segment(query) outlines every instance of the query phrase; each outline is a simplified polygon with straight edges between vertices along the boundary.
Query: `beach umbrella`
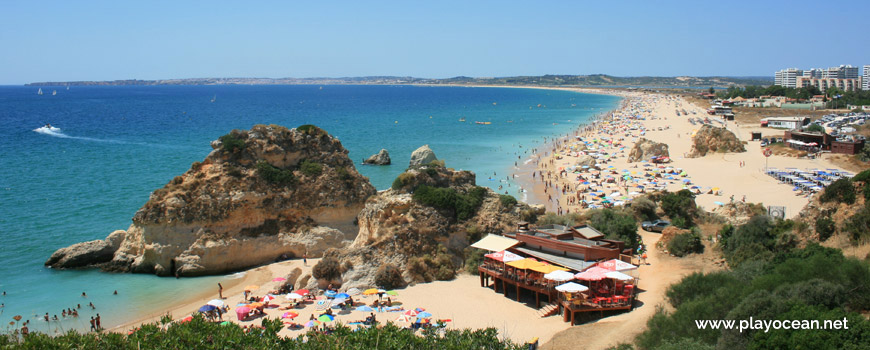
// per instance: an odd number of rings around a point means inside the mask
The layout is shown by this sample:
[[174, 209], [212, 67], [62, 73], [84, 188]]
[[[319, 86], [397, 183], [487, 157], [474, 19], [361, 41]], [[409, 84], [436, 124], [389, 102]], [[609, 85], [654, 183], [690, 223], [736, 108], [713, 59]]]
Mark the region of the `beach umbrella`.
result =
[[350, 297], [350, 295], [346, 293], [340, 293], [335, 296], [336, 299], [346, 299]]
[[566, 283], [556, 287], [556, 290], [563, 292], [574, 293], [587, 291], [589, 288], [583, 285], [573, 282], [570, 282]]
[[616, 259], [612, 259], [610, 260], [604, 261], [597, 264], [598, 267], [608, 270], [613, 271], [623, 271], [634, 270], [638, 268], [638, 267], [632, 264]]
[[263, 302], [268, 303], [270, 301], [275, 299], [275, 296], [271, 295], [267, 295], [261, 298], [262, 303]]
[[404, 315], [401, 315], [394, 321], [398, 323], [401, 322], [411, 322], [411, 320], [409, 317], [409, 316], [402, 314]]
[[372, 288], [365, 290], [363, 293], [363, 295], [371, 295], [378, 294], [378, 289], [374, 288]]
[[432, 314], [424, 311], [424, 312], [419, 313], [417, 316], [418, 319], [427, 318], [431, 318], [432, 316]]
[[260, 302], [255, 302], [248, 305], [249, 308], [259, 308], [264, 306], [264, 304]]
[[208, 304], [204, 305], [197, 310], [200, 312], [209, 312], [214, 310], [218, 308], [217, 307], [213, 305], [209, 305]]
[[719, 201], [715, 201], [714, 204], [721, 206], [724, 206], [724, 203]]
[[390, 291], [385, 292], [385, 294], [393, 296], [398, 296], [398, 292], [394, 290], [390, 290]]
[[177, 323], [184, 323], [192, 321], [193, 317], [192, 316], [188, 316], [178, 321]]
[[606, 277], [611, 279], [615, 279], [623, 281], [625, 281], [633, 279], [633, 277], [618, 271], [612, 271], [605, 274]]
[[317, 326], [321, 324], [322, 323], [316, 320], [310, 320], [303, 326], [307, 327], [312, 328]]
[[248, 314], [251, 310], [251, 308], [244, 306], [246, 307], [240, 307], [235, 310], [238, 320], [242, 320], [247, 317]]
[[295, 293], [296, 293], [303, 296], [308, 295], [310, 293], [309, 290], [305, 289], [300, 289], [295, 291]]
[[245, 287], [245, 291], [253, 291], [259, 289], [260, 287], [256, 285], [249, 285]]
[[282, 277], [277, 277], [272, 280], [273, 282], [277, 282], [286, 281], [286, 279]]
[[574, 279], [574, 274], [570, 272], [561, 270], [557, 270], [546, 274], [543, 277], [546, 279], [554, 281], [561, 282], [568, 281]]
[[224, 307], [225, 305], [224, 301], [223, 301], [219, 299], [213, 299], [206, 304], [211, 305], [212, 305], [219, 308]]
[[592, 281], [598, 281], [607, 278], [605, 275], [609, 270], [595, 266], [586, 270], [575, 275], [575, 278], [579, 280]]
[[358, 306], [355, 310], [357, 311], [366, 312], [372, 312], [375, 310], [370, 307], [366, 305], [364, 305], [359, 307]]
[[334, 319], [334, 315], [324, 314], [318, 317], [317, 320], [321, 322], [332, 322]]
[[334, 291], [329, 290], [325, 292], [324, 295], [329, 298], [330, 297], [334, 297], [338, 294]]
[[347, 302], [347, 298], [334, 298], [332, 301], [332, 305], [337, 306], [339, 306], [337, 305], [345, 302], [346, 300]]
[[291, 300], [301, 299], [305, 297], [295, 292], [294, 293], [290, 293], [285, 296], [286, 299]]
[[715, 187], [711, 190], [715, 192], [721, 191], [720, 190], [720, 188], [716, 187]]
[[409, 310], [404, 313], [404, 315], [405, 315], [413, 317], [417, 316], [418, 312], [415, 310]]
[[289, 311], [287, 312], [285, 312], [282, 316], [282, 318], [288, 318], [292, 319], [299, 316], [299, 314], [295, 312]]

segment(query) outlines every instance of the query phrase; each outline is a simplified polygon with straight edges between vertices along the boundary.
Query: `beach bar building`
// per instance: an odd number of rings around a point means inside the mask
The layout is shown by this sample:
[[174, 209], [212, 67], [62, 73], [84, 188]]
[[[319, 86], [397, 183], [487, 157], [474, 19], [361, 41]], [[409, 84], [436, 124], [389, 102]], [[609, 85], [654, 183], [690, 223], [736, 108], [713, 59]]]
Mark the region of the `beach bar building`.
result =
[[[638, 277], [636, 273], [637, 267], [631, 264], [631, 251], [625, 249], [624, 242], [606, 239], [604, 234], [589, 226], [575, 226], [549, 225], [529, 229], [527, 223], [521, 223], [517, 231], [500, 235], [488, 235], [471, 246], [489, 251], [478, 268], [481, 287], [492, 287], [494, 291], [508, 296], [511, 291], [518, 302], [523, 293], [534, 293], [535, 307], [540, 309], [541, 317], [562, 314], [566, 322], [570, 320], [573, 324], [576, 313], [583, 312], [631, 309]], [[541, 308], [541, 300], [546, 297], [547, 305]], [[623, 271], [634, 271], [633, 275]]]

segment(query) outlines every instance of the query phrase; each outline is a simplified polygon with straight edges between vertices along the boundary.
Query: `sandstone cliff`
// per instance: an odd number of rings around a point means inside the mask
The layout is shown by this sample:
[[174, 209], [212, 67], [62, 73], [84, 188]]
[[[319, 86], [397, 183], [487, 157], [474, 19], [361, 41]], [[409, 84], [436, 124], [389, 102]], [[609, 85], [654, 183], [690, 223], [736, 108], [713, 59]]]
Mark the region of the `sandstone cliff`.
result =
[[629, 153], [628, 158], [628, 162], [636, 162], [644, 160], [650, 160], [653, 156], [658, 157], [669, 157], [668, 145], [664, 143], [659, 143], [643, 138], [641, 138], [634, 146]]
[[356, 231], [353, 222], [368, 197], [376, 192], [368, 180], [357, 172], [345, 149], [338, 140], [313, 125], [293, 129], [272, 125], [257, 125], [248, 131], [235, 130], [211, 143], [213, 150], [203, 162], [195, 162], [190, 169], [153, 193], [147, 203], [134, 214], [132, 225], [125, 231], [115, 232], [113, 240], [89, 242], [58, 250], [45, 264], [61, 268], [99, 265], [108, 270], [188, 276], [222, 273], [273, 261], [282, 256], [319, 256], [325, 249], [343, 246], [355, 237]]
[[692, 148], [688, 155], [689, 158], [702, 157], [709, 153], [716, 152], [724, 153], [725, 152], [746, 152], [744, 145], [732, 132], [724, 128], [715, 127], [708, 125], [704, 125], [697, 132], [693, 138]]
[[[457, 171], [433, 164], [411, 168], [397, 178], [392, 187], [369, 198], [364, 209], [358, 215], [359, 233], [353, 243], [345, 250], [330, 250], [324, 255], [339, 260], [343, 266], [353, 266], [342, 274], [345, 287], [368, 287], [376, 285], [375, 276], [379, 267], [389, 264], [399, 268], [407, 282], [421, 282], [451, 278], [464, 261], [465, 248], [487, 233], [500, 233], [514, 229], [519, 221], [527, 220], [535, 212], [528, 205], [504, 200], [490, 189], [475, 186], [475, 174], [468, 171]], [[468, 206], [473, 206], [475, 210], [469, 211]]]

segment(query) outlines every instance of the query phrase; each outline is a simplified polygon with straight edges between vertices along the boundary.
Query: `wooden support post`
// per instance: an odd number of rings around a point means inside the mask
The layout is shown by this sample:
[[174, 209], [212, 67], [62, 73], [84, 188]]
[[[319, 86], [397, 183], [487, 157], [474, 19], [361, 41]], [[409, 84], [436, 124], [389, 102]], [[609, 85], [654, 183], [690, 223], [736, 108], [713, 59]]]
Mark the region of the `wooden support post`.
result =
[[483, 272], [479, 272], [480, 286], [483, 287], [484, 287], [484, 274]]
[[574, 326], [575, 324], [575, 314], [576, 314], [572, 309], [571, 314], [571, 326]]
[[517, 302], [521, 301], [520, 300], [520, 287], [518, 282], [516, 285], [516, 290], [517, 296], [516, 294]]
[[539, 309], [540, 309], [540, 292], [539, 294], [536, 290], [535, 292], [536, 300], [536, 308]]

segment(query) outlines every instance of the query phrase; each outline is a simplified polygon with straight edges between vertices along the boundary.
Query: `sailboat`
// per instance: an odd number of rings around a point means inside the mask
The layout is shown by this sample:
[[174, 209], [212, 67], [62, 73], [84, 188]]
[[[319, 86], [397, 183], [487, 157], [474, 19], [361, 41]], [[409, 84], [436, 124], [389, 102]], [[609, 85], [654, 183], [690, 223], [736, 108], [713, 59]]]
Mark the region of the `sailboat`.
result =
[[66, 90], [70, 90], [70, 86], [68, 84], [66, 87]]
[[52, 96], [55, 96], [57, 94], [56, 90], [53, 90], [52, 92]]
[[211, 101], [213, 104], [216, 100], [216, 95], [214, 95], [214, 96], [211, 100]]
[[461, 117], [459, 120], [459, 122], [466, 122], [466, 121], [465, 117]]
[[39, 95], [43, 95], [43, 92], [41, 88], [40, 87], [37, 93]]

